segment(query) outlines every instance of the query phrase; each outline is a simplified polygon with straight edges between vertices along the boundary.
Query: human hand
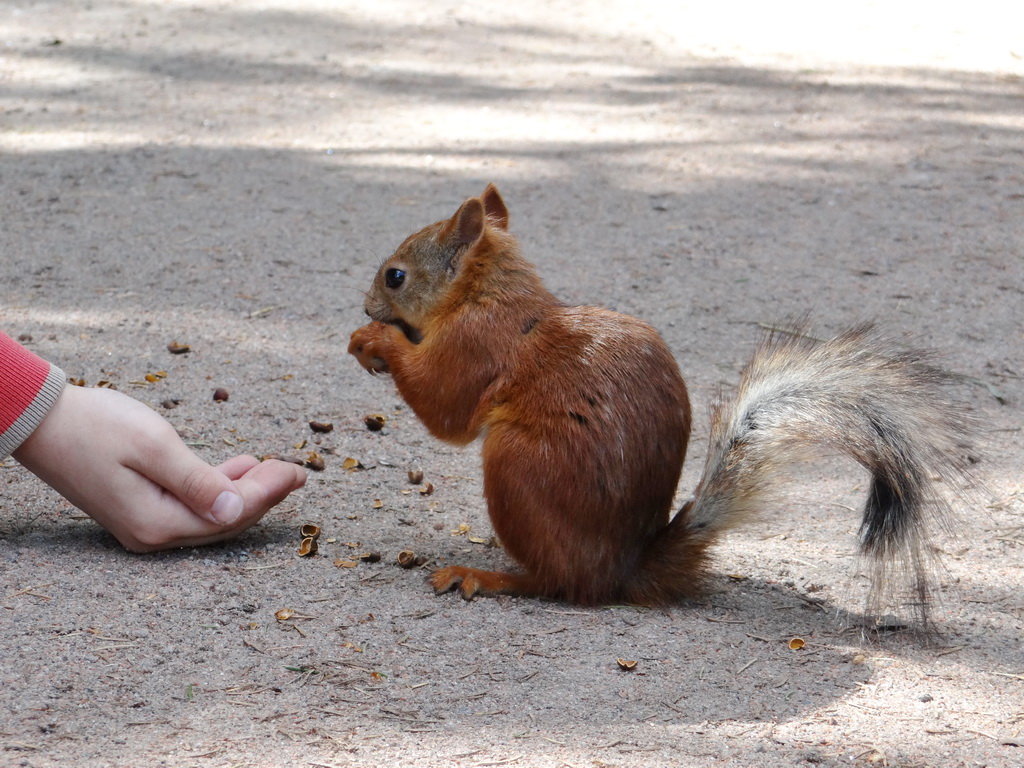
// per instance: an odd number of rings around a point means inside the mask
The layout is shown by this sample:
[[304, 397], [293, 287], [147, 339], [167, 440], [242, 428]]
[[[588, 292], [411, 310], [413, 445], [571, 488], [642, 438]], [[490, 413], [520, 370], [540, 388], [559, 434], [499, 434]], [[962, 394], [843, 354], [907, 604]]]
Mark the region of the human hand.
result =
[[305, 483], [306, 473], [296, 465], [274, 460], [261, 463], [252, 456], [238, 456], [212, 468], [185, 445], [171, 424], [148, 407], [126, 395], [107, 389], [90, 389], [67, 385], [37, 430], [14, 452], [14, 458], [114, 535], [126, 549], [138, 552], [206, 544], [232, 537], [256, 523], [271, 508]]

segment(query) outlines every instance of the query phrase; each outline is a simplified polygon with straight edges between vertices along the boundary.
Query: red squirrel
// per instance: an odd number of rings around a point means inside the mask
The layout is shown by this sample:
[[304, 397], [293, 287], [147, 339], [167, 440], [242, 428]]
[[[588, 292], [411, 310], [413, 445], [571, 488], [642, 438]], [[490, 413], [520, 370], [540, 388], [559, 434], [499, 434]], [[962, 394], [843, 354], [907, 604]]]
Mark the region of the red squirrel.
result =
[[798, 333], [775, 334], [764, 341], [744, 371], [735, 398], [715, 407], [705, 469], [692, 498], [673, 516], [669, 515], [685, 456], [691, 420], [687, 390], [675, 360], [659, 334], [642, 320], [601, 308], [564, 306], [546, 289], [508, 230], [509, 213], [498, 190], [490, 184], [481, 197], [468, 198], [453, 216], [410, 235], [380, 267], [364, 304], [371, 322], [352, 334], [349, 350], [370, 373], [390, 373], [402, 397], [436, 438], [463, 445], [483, 434], [484, 491], [488, 513], [499, 540], [522, 570], [510, 574], [452, 565], [436, 571], [429, 580], [438, 594], [457, 587], [465, 598], [499, 593], [552, 598], [587, 605], [618, 603], [661, 605], [697, 595], [705, 578], [710, 547], [724, 531], [755, 512], [789, 464], [827, 446], [847, 454], [869, 470], [871, 483], [860, 530], [861, 549], [878, 564], [876, 591], [891, 580], [893, 567], [904, 568], [911, 578], [914, 603], [924, 606], [928, 590], [924, 540], [926, 518], [948, 506], [932, 488], [935, 475], [954, 482], [964, 474], [965, 417], [942, 392], [951, 377], [928, 363], [919, 353], [900, 350], [863, 325], [822, 343]]

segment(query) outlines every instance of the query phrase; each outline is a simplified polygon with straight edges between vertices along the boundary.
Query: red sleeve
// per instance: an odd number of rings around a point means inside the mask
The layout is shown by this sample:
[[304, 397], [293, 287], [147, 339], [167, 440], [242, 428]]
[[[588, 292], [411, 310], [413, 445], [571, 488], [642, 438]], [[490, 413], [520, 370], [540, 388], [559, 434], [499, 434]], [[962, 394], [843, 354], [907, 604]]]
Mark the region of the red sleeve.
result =
[[9, 455], [31, 434], [43, 419], [63, 389], [64, 375], [62, 371], [26, 349], [0, 331], [0, 458]]

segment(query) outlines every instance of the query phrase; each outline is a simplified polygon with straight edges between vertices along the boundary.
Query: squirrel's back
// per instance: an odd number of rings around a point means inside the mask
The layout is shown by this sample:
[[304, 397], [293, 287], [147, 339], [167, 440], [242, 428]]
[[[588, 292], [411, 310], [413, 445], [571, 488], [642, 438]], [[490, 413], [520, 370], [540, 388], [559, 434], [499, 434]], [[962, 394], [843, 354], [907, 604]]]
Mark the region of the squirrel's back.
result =
[[599, 307], [557, 307], [524, 330], [517, 356], [508, 376], [495, 383], [483, 447], [485, 492], [493, 524], [505, 548], [547, 586], [546, 594], [582, 604], [623, 598], [650, 540], [668, 521], [688, 441], [691, 414], [686, 388], [672, 355], [658, 333], [643, 321]]

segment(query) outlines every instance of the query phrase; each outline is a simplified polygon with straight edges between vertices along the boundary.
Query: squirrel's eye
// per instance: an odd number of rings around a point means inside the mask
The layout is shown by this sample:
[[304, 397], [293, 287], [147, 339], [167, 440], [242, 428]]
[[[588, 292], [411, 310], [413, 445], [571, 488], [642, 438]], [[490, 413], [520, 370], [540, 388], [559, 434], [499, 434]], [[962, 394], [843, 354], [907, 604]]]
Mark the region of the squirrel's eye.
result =
[[405, 271], [397, 268], [390, 268], [385, 273], [385, 282], [388, 288], [395, 289], [401, 286], [404, 282], [406, 275]]

